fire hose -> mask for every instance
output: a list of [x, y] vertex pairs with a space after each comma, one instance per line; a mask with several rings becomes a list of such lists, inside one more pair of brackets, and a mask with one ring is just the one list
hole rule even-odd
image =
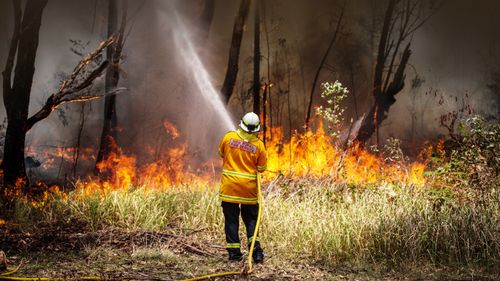
[[[218, 277], [233, 275], [248, 275], [253, 272], [253, 267], [252, 258], [259, 227], [261, 219], [262, 211], [262, 199], [260, 177], [257, 173], [258, 200], [258, 214], [255, 228], [249, 251], [248, 255], [247, 262], [243, 267], [241, 271], [232, 271], [210, 274], [198, 277], [180, 280], [183, 281], [190, 281], [203, 280]], [[64, 278], [58, 277], [16, 277], [10, 276], [18, 271], [19, 267], [4, 273], [0, 274], [0, 280], [32, 281], [36, 280], [45, 281], [65, 280]], [[78, 280], [104, 280], [98, 276], [85, 276], [83, 277], [78, 277]], [[122, 279], [125, 280], [134, 280], [132, 279]]]

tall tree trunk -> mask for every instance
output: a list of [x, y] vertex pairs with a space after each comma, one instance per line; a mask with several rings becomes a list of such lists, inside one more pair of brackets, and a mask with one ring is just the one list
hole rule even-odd
[[85, 125], [85, 110], [86, 104], [81, 104], [80, 109], [81, 109], [80, 114], [80, 121], [77, 133], [77, 140], [74, 149], [73, 160], [72, 175], [73, 179], [76, 179], [77, 169], [80, 155], [81, 139], [83, 134], [83, 130]]
[[[21, 16], [20, 1], [13, 0], [15, 20], [13, 37], [10, 46], [9, 53], [5, 69], [3, 73], [4, 104], [6, 109], [8, 123], [6, 133], [4, 149], [4, 156], [2, 164], [4, 172], [4, 188], [16, 186], [16, 182], [21, 183], [26, 188], [28, 181], [25, 169], [24, 157], [24, 153], [30, 95], [35, 67], [35, 61], [39, 40], [39, 33], [43, 11], [47, 3], [47, 0], [37, 0], [27, 1], [21, 23]], [[11, 78], [12, 70], [16, 56], [17, 51], [17, 58], [14, 73], [14, 78], [11, 86]]]
[[[376, 62], [373, 79], [373, 89], [374, 103], [366, 117], [362, 123], [356, 139], [359, 143], [366, 143], [376, 131], [378, 140], [378, 129], [383, 120], [387, 118], [387, 113], [396, 100], [394, 96], [403, 89], [404, 85], [405, 76], [404, 72], [411, 53], [409, 42], [403, 52], [396, 70], [393, 76], [390, 75], [395, 66], [394, 61], [400, 45], [404, 39], [404, 30], [400, 32], [395, 46], [391, 38], [392, 27], [395, 23], [396, 19], [392, 18], [397, 4], [397, 0], [390, 0], [388, 4], [381, 33], [378, 49]], [[393, 53], [392, 58], [388, 70], [386, 70], [388, 59], [392, 49]], [[384, 72], [387, 72], [385, 76], [385, 84], [384, 81]], [[389, 82], [392, 76], [392, 81]]]
[[[117, 30], [118, 21], [117, 20], [117, 0], [109, 0], [108, 13], [108, 38], [114, 35], [118, 32], [117, 40], [107, 47], [106, 53], [107, 58], [111, 63], [110, 67], [107, 70], [105, 80], [105, 92], [111, 92], [118, 86], [119, 78], [119, 65], [123, 44], [123, 40], [125, 29], [127, 13], [127, 2], [122, 0], [122, 16], [120, 30]], [[96, 162], [95, 172], [98, 173], [97, 164], [108, 157], [113, 152], [116, 147], [115, 143], [118, 123], [117, 119], [116, 104], [116, 95], [105, 97], [103, 126], [100, 140], [100, 144]]]
[[270, 70], [270, 49], [269, 32], [267, 24], [266, 4], [265, 2], [262, 6], [263, 10], [265, 37], [266, 37], [267, 55], [267, 82], [265, 83], [265, 87], [263, 95], [263, 100], [262, 104], [263, 112], [263, 120], [262, 124], [263, 128], [263, 141], [266, 145], [268, 121], [267, 120], [268, 116], [267, 109], [267, 98], [271, 91]]
[[351, 87], [350, 92], [352, 96], [354, 105], [353, 103], [356, 119], [357, 120], [359, 119], [358, 106], [356, 89], [355, 84], [355, 76], [353, 62], [350, 62], [349, 66], [350, 72], [350, 83]]
[[260, 16], [261, 0], [256, 0], [255, 2], [254, 33], [254, 65], [253, 88], [253, 112], [260, 116], [260, 113], [260, 64]]
[[267, 105], [267, 97], [268, 87], [267, 82], [263, 92], [262, 111], [262, 124], [263, 136], [263, 140], [264, 144], [266, 144], [267, 128]]
[[[291, 91], [291, 69], [290, 62], [288, 58], [287, 50], [285, 50], [285, 55], [287, 74], [287, 91], [286, 89], [287, 97], [287, 107], [288, 123], [289, 137], [291, 140], [292, 134], [292, 118], [291, 103], [290, 99]], [[290, 162], [292, 158], [290, 156], [290, 160]], [[291, 155], [291, 149], [290, 151], [290, 155]]]
[[341, 29], [341, 25], [347, 1], [344, 2], [339, 18], [337, 22], [336, 28], [325, 53], [319, 65], [317, 70], [313, 81], [309, 98], [306, 116], [305, 121], [305, 130], [307, 131], [309, 127], [310, 120], [312, 112], [312, 105], [314, 97], [315, 90], [318, 82], [319, 76], [329, 54], [336, 40]]
[[228, 64], [225, 77], [221, 91], [221, 93], [226, 104], [228, 103], [233, 92], [234, 86], [236, 81], [238, 70], [238, 65], [241, 43], [243, 35], [245, 22], [248, 15], [251, 0], [242, 0], [239, 9], [238, 14], [235, 20], [231, 42], [231, 46], [229, 52]]

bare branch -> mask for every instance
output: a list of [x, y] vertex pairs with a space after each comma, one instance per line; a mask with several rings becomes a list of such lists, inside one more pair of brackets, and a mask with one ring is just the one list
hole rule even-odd
[[66, 90], [63, 91], [61, 96], [65, 96], [82, 90], [91, 85], [91, 84], [96, 78], [100, 76], [103, 71], [108, 67], [109, 63], [109, 61], [104, 61], [100, 66], [91, 72], [91, 73], [85, 80], [75, 87], [70, 89]]
[[403, 89], [404, 85], [405, 76], [404, 72], [410, 56], [411, 55], [410, 44], [411, 43], [408, 43], [405, 48], [402, 55], [400, 63], [394, 75], [394, 78], [392, 82], [391, 82], [386, 90], [389, 94], [393, 96], [397, 94], [399, 91]]
[[414, 26], [408, 30], [408, 33], [411, 34], [415, 32], [418, 29], [433, 16], [438, 12], [443, 5], [444, 4], [444, 0], [443, 2], [439, 2], [439, 3], [436, 8], [435, 6], [431, 11], [426, 17], [422, 19], [418, 22], [416, 22]]
[[98, 61], [104, 49], [115, 41], [113, 36], [100, 44], [96, 50], [85, 57], [77, 64], [69, 78], [62, 82], [59, 91], [49, 96], [44, 105], [40, 110], [29, 118], [28, 118], [25, 130], [28, 131], [38, 122], [46, 118], [61, 104], [69, 102], [83, 102], [109, 95], [115, 94], [122, 89], [120, 89], [101, 95], [87, 95], [69, 96], [83, 90], [90, 86], [106, 69], [109, 65], [109, 61], [103, 61], [99, 66], [88, 73], [87, 68], [94, 63]]
[[400, 25], [400, 29], [397, 36], [394, 50], [392, 50], [392, 56], [388, 52], [387, 57], [391, 56], [391, 60], [387, 68], [387, 72], [385, 76], [384, 84], [382, 88], [382, 92], [386, 92], [389, 86], [396, 62], [396, 57], [400, 55], [399, 53], [401, 45], [407, 40], [407, 42], [411, 42], [411, 38], [409, 41], [407, 36], [413, 35], [414, 31], [413, 27], [419, 27], [429, 18], [421, 19], [421, 15], [423, 7], [422, 1], [418, 0], [413, 1], [411, 0], [406, 0], [402, 9], [398, 14], [399, 18], [395, 18], [394, 21], [399, 21]]
[[74, 69], [69, 79], [65, 80], [62, 84], [60, 88], [59, 92], [62, 92], [67, 86], [71, 86], [75, 81], [79, 75], [82, 70], [89, 64], [96, 61], [101, 54], [104, 49], [105, 48], [110, 45], [115, 41], [115, 37], [114, 36], [109, 38], [105, 41], [101, 42], [97, 49], [93, 52], [89, 54], [80, 61]]
[[373, 93], [376, 98], [381, 92], [383, 80], [383, 75], [386, 59], [386, 54], [387, 46], [389, 38], [389, 30], [390, 32], [393, 17], [393, 13], [397, 2], [396, 0], [390, 0], [388, 4], [385, 16], [378, 48], [377, 56], [374, 74], [373, 80], [374, 84], [374, 88]]
[[110, 91], [103, 94], [95, 95], [88, 95], [72, 97], [63, 98], [58, 102], [58, 106], [63, 104], [65, 103], [80, 102], [84, 102], [102, 98], [108, 96], [116, 95], [117, 94], [128, 89], [121, 87], [119, 88], [116, 88]]
[[[383, 59], [384, 57], [384, 64], [386, 60], [389, 56], [391, 52], [393, 47], [394, 47], [394, 42], [395, 41], [391, 40], [390, 44], [389, 44], [384, 53]], [[385, 64], [384, 65], [385, 67]]]
[[146, 2], [146, 0], [143, 0], [143, 1], [133, 13], [126, 21], [128, 23], [130, 22], [128, 31], [126, 32], [125, 33], [123, 41], [123, 45], [125, 44], [135, 24], [137, 17], [137, 16], [144, 6], [144, 5]]
[[122, 11], [122, 15], [120, 27], [117, 34], [115, 36], [117, 37], [116, 41], [112, 46], [113, 50], [112, 54], [111, 65], [112, 68], [119, 69], [119, 64], [121, 57], [122, 49], [123, 51], [124, 41], [125, 31], [127, 22], [128, 2], [129, 1], [125, 0], [121, 3], [123, 4]]

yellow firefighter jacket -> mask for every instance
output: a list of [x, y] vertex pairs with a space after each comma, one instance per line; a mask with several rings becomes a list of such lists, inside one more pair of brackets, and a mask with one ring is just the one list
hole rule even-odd
[[267, 157], [266, 150], [263, 142], [254, 135], [239, 129], [236, 131], [228, 132], [221, 141], [218, 148], [219, 155], [223, 158], [222, 180], [219, 195], [219, 200], [227, 202], [245, 204], [257, 204], [258, 197], [257, 184], [257, 172], [262, 172], [266, 170]]

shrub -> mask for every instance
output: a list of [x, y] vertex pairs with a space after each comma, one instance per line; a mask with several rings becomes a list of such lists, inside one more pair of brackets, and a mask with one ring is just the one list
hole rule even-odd
[[433, 159], [435, 170], [430, 174], [435, 176], [434, 180], [443, 186], [464, 188], [476, 190], [482, 190], [494, 188], [498, 188], [500, 184], [500, 124], [488, 124], [480, 116], [474, 116], [459, 123], [458, 130], [459, 134], [447, 142], [447, 146], [449, 151], [445, 154], [444, 152], [438, 153], [437, 157]]

